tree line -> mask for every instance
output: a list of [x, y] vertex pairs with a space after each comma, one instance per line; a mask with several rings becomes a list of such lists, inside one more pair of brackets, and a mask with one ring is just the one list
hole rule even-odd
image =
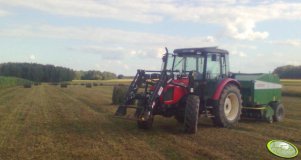
[[37, 82], [57, 82], [68, 81], [76, 79], [92, 80], [96, 80], [100, 79], [101, 80], [112, 79], [117, 78], [115, 74], [110, 72], [106, 72], [94, 71], [95, 70], [89, 71], [75, 71], [69, 68], [51, 65], [45, 65], [34, 63], [4, 63], [0, 64], [0, 76], [6, 76], [17, 77]]
[[109, 72], [105, 71], [103, 72], [95, 70], [91, 70], [87, 71], [77, 71], [75, 72], [76, 76], [75, 79], [88, 80], [102, 80], [115, 79], [117, 78], [116, 74]]
[[275, 74], [279, 75], [280, 78], [291, 79], [300, 79], [301, 77], [301, 66], [285, 65], [287, 66], [281, 66], [276, 68], [273, 72]]

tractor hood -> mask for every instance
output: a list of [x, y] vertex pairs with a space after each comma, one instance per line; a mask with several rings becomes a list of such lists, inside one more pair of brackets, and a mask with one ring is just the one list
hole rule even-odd
[[[185, 88], [186, 87], [189, 85], [189, 78], [187, 77], [183, 77], [180, 79], [175, 79], [168, 83], [167, 84], [165, 88], [167, 87], [171, 87], [176, 86]], [[155, 86], [153, 85], [149, 87], [149, 90], [153, 91], [155, 88]], [[156, 83], [158, 80], [159, 79], [156, 79], [152, 81]]]
[[[161, 101], [164, 101], [164, 104], [169, 105], [175, 104], [179, 102], [184, 95], [188, 94], [187, 86], [189, 85], [189, 81], [188, 77], [182, 77], [181, 79], [177, 79], [173, 80], [168, 83], [167, 84], [163, 89], [163, 94], [159, 97]], [[151, 91], [154, 91], [155, 87], [153, 86], [155, 85], [149, 87], [150, 92]]]

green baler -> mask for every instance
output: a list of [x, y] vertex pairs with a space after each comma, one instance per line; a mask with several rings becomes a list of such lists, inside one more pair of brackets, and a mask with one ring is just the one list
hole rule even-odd
[[241, 86], [241, 91], [243, 102], [242, 118], [243, 117], [261, 119], [267, 120], [268, 122], [279, 121], [283, 120], [284, 114], [284, 108], [281, 103], [281, 91], [282, 85], [280, 84], [280, 80], [278, 76], [271, 74], [244, 74], [238, 73], [240, 74], [235, 74], [235, 78], [240, 82]]

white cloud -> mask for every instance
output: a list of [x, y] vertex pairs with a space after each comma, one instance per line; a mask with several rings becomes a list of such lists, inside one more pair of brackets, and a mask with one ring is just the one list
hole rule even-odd
[[35, 60], [36, 58], [37, 57], [33, 54], [32, 53], [29, 57], [30, 60]]
[[123, 67], [127, 70], [131, 69], [130, 68], [127, 64], [124, 64]]
[[92, 27], [62, 27], [45, 25], [41, 26], [31, 26], [19, 26], [15, 28], [10, 28], [0, 29], [0, 36], [19, 37], [40, 37], [47, 38], [62, 39], [81, 40], [86, 42], [89, 41], [98, 44], [96, 45], [91, 45], [71, 47], [73, 49], [84, 51], [91, 53], [100, 53], [105, 58], [109, 59], [118, 58], [122, 58], [125, 54], [130, 55], [144, 57], [157, 57], [163, 53], [157, 49], [165, 47], [173, 48], [190, 47], [200, 46], [198, 47], [207, 46], [216, 46], [216, 41], [212, 36], [202, 37], [194, 37], [172, 36], [168, 35], [139, 32], [126, 31], [115, 29]]
[[268, 37], [269, 33], [267, 32], [258, 32], [254, 31], [255, 23], [253, 20], [239, 19], [239, 18], [234, 21], [235, 22], [230, 22], [226, 24], [226, 34], [230, 37], [240, 40], [250, 40], [261, 39], [265, 39]]
[[242, 58], [245, 57], [247, 57], [247, 54], [242, 51], [239, 51], [235, 50], [231, 52], [231, 55], [236, 56], [238, 56]]
[[301, 59], [299, 55], [298, 54], [300, 53], [290, 53], [289, 56], [285, 53], [276, 53], [278, 52], [272, 53], [265, 53], [259, 52], [261, 53], [251, 54], [247, 58], [243, 58], [236, 56], [231, 56], [233, 54], [230, 54], [230, 62], [231, 67], [230, 67], [233, 72], [240, 72], [238, 71], [249, 73], [264, 73], [271, 72], [277, 67], [287, 65], [300, 65]]
[[115, 29], [106, 28], [90, 27], [62, 27], [46, 25], [40, 26], [19, 26], [15, 28], [11, 27], [11, 28], [0, 29], [0, 35], [5, 36], [28, 37], [36, 37], [59, 38], [64, 39], [87, 40], [97, 42], [116, 44], [120, 44], [120, 43], [137, 46], [140, 45], [160, 45], [158, 46], [167, 45], [178, 45], [187, 46], [187, 44], [193, 45], [198, 44], [198, 46], [204, 44], [210, 44], [215, 42], [211, 36], [205, 37], [185, 37], [164, 35], [160, 34], [156, 34], [141, 32], [126, 31]]
[[270, 41], [271, 44], [281, 45], [296, 46], [294, 47], [301, 46], [301, 39], [287, 39], [289, 40], [274, 41]]
[[86, 1], [78, 0], [45, 0], [41, 1], [31, 0], [23, 1], [25, 0], [14, 0], [6, 1], [4, 0], [0, 2], [7, 5], [18, 6], [22, 6], [42, 11], [57, 15], [70, 16], [84, 17], [99, 18], [109, 18], [121, 20], [136, 21], [136, 22], [151, 23], [161, 21], [162, 17], [158, 15], [152, 13], [153, 8], [149, 4], [142, 1], [124, 1], [120, 0], [112, 1], [104, 1], [84, 0]]
[[84, 17], [102, 18], [115, 19], [125, 21], [131, 21], [145, 23], [154, 23], [169, 19], [177, 21], [184, 21], [201, 23], [210, 23], [222, 26], [225, 30], [223, 35], [240, 40], [245, 40], [266, 39], [269, 35], [267, 31], [256, 31], [256, 24], [263, 21], [275, 19], [295, 19], [301, 20], [301, 3], [289, 3], [278, 1], [270, 1], [254, 2], [250, 5], [247, 5], [251, 2], [247, 0], [225, 0], [219, 1], [215, 0], [211, 1], [205, 0], [192, 0], [183, 2], [176, 0], [158, 0], [154, 1], [148, 0], [116, 0], [112, 1], [76, 0], [68, 1], [70, 0], [42, 0], [44, 1], [29, 0], [25, 1], [21, 0], [0, 1], [0, 3], [12, 6], [22, 6], [58, 15]]
[[1, 17], [9, 15], [9, 12], [5, 11], [0, 9], [0, 17]]

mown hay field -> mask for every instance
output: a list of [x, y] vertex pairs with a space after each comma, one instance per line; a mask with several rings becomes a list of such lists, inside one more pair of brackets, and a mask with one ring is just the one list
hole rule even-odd
[[[66, 160], [71, 159], [154, 159], [252, 159], [278, 159], [267, 151], [266, 144], [271, 139], [283, 139], [291, 142], [301, 149], [301, 97], [297, 94], [282, 97], [286, 110], [286, 117], [283, 122], [270, 124], [259, 121], [241, 121], [237, 127], [233, 129], [218, 128], [213, 126], [210, 120], [205, 118], [200, 119], [199, 129], [196, 135], [182, 133], [182, 125], [172, 118], [155, 117], [153, 129], [146, 131], [137, 129], [136, 122], [117, 119], [112, 116], [117, 106], [111, 104], [112, 86], [94, 86], [90, 88], [80, 85], [69, 85], [67, 89], [52, 85], [44, 84], [27, 89], [20, 87], [9, 87], [0, 90], [0, 159], [40, 159], [62, 159]], [[283, 90], [287, 92], [301, 92], [301, 80], [297, 83], [286, 83]], [[83, 81], [75, 83], [86, 83]], [[296, 159], [301, 159], [300, 155]]]
[[20, 85], [29, 84], [33, 83], [31, 81], [20, 78], [12, 77], [0, 76], [0, 89], [3, 88], [4, 88]]

